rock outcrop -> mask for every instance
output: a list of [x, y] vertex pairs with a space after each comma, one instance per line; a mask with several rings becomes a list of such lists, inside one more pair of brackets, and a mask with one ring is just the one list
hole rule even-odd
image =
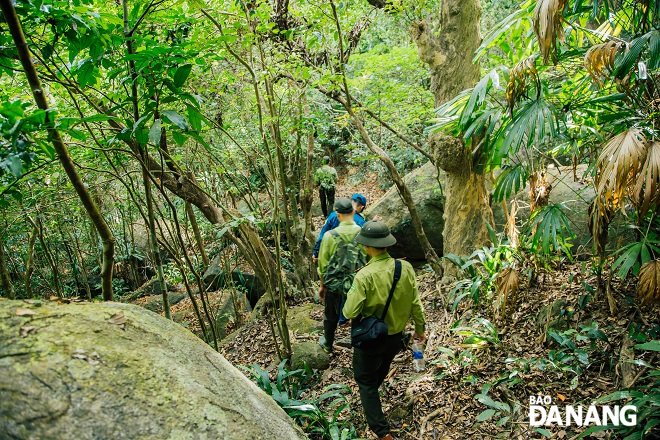
[[182, 327], [140, 307], [118, 303], [64, 304], [0, 300], [0, 431], [3, 437], [19, 439], [46, 438], [105, 439], [305, 439], [303, 433], [274, 401], [216, 352]]
[[[444, 203], [438, 182], [438, 170], [432, 163], [428, 163], [406, 175], [404, 179], [411, 192], [426, 234], [429, 241], [439, 255], [442, 255], [442, 239]], [[371, 220], [376, 216], [382, 217], [382, 221], [386, 223], [397, 240], [396, 244], [390, 248], [390, 253], [396, 257], [404, 257], [415, 260], [424, 260], [424, 255], [411, 223], [410, 214], [396, 188], [392, 187], [384, 196], [366, 210], [366, 217]]]

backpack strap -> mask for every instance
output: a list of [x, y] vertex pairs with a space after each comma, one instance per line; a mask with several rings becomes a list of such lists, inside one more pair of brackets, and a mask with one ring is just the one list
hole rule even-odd
[[393, 296], [393, 293], [401, 275], [402, 265], [400, 260], [395, 259], [395, 267], [393, 279], [393, 283], [391, 287], [387, 301], [381, 317], [381, 321], [384, 321], [385, 317]]

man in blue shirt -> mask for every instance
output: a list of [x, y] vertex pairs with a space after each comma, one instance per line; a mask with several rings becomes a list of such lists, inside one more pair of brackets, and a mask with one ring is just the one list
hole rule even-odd
[[[340, 223], [336, 213], [333, 211], [328, 217], [326, 222], [321, 230], [313, 251], [313, 260], [316, 264], [318, 260], [318, 255], [322, 239], [325, 233], [338, 227]], [[351, 198], [354, 210], [354, 221], [359, 227], [363, 226], [366, 221], [361, 214], [366, 207], [367, 201], [366, 197], [356, 192]]]

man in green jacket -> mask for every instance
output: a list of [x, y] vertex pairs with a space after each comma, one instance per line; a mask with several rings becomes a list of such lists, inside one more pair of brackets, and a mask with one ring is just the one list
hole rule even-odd
[[318, 272], [321, 282], [318, 294], [320, 299], [325, 302], [324, 334], [319, 343], [325, 351], [332, 352], [336, 329], [339, 321], [341, 305], [352, 282], [355, 271], [366, 262], [366, 253], [361, 245], [354, 242], [354, 238], [360, 231], [360, 227], [353, 222], [353, 206], [350, 200], [346, 198], [340, 198], [333, 206], [340, 222], [339, 226], [324, 235], [319, 251], [318, 262]]
[[314, 175], [314, 182], [316, 186], [319, 186], [319, 193], [322, 211], [325, 218], [327, 218], [333, 207], [335, 200], [335, 189], [338, 178], [337, 172], [335, 168], [329, 165], [330, 158], [327, 156], [323, 156], [322, 167], [317, 169]]
[[[422, 343], [426, 340], [424, 311], [418, 293], [414, 271], [409, 262], [401, 261], [402, 265], [401, 276], [395, 288], [391, 302], [384, 320], [388, 327], [388, 335], [378, 348], [371, 350], [354, 349], [353, 358], [354, 377], [358, 385], [363, 408], [367, 422], [374, 433], [382, 440], [392, 440], [389, 426], [382, 410], [378, 389], [388, 374], [391, 362], [403, 347], [402, 338], [404, 328], [412, 315], [415, 329], [415, 338]], [[344, 315], [350, 319], [373, 316], [380, 317], [385, 307], [393, 281], [395, 261], [387, 252], [387, 247], [394, 245], [396, 241], [385, 224], [377, 221], [368, 221], [354, 240], [363, 245], [371, 259], [367, 265], [356, 274], [343, 309]]]

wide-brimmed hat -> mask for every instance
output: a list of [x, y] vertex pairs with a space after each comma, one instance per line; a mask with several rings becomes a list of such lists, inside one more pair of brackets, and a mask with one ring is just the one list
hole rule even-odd
[[396, 241], [395, 237], [391, 235], [390, 231], [387, 225], [378, 221], [368, 221], [363, 226], [358, 234], [355, 238], [355, 242], [368, 246], [376, 248], [385, 248], [394, 245]]
[[365, 207], [366, 207], [367, 203], [367, 201], [366, 197], [359, 193], [356, 193], [352, 195], [351, 200], [353, 200]]
[[346, 214], [350, 214], [354, 212], [353, 206], [351, 202], [348, 198], [339, 198], [334, 204], [334, 209], [337, 213]]

